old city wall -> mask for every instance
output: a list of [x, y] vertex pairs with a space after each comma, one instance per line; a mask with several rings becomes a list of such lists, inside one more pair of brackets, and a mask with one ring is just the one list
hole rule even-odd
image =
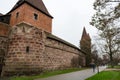
[[8, 35], [10, 28], [10, 26], [6, 24], [0, 22], [0, 74], [1, 74], [4, 63], [4, 58], [7, 52], [8, 44], [9, 39], [8, 41]]
[[7, 45], [8, 41], [8, 37], [6, 37], [0, 36], [0, 73], [1, 75], [4, 64], [4, 58], [7, 52], [8, 43]]
[[4, 36], [8, 37], [9, 32], [10, 28], [10, 26], [4, 23], [0, 22], [0, 36]]
[[78, 48], [69, 43], [64, 41], [57, 37], [56, 37], [50, 33], [46, 34], [46, 32], [42, 30], [28, 24], [24, 23], [21, 23], [16, 26], [14, 26], [11, 30], [9, 37], [8, 53], [5, 55], [5, 59], [4, 64], [2, 71], [2, 76], [22, 75], [27, 74], [25, 75], [37, 74], [43, 72], [41, 71], [50, 70], [64, 69], [74, 67], [78, 67], [80, 66], [79, 61], [84, 55], [83, 54]]
[[44, 59], [45, 63], [45, 67], [44, 68], [49, 70], [53, 69], [51, 70], [60, 69], [64, 69], [74, 67], [78, 67], [80, 66], [79, 62], [80, 58], [82, 58], [84, 55], [80, 52], [78, 48], [73, 47], [62, 42], [61, 41], [50, 38], [46, 38], [45, 45], [45, 50], [44, 54], [46, 57]]
[[6, 51], [7, 53], [8, 41], [8, 35], [10, 30], [10, 26], [6, 24], [0, 22], [0, 56], [3, 52], [5, 56]]
[[[0, 55], [4, 53], [5, 56], [5, 53], [7, 52], [7, 46], [9, 45], [7, 44], [8, 43], [8, 37], [0, 36]], [[4, 57], [4, 56], [3, 57]]]
[[9, 37], [9, 43], [8, 52], [5, 58], [5, 66], [3, 67], [3, 71], [2, 76], [20, 75], [26, 74], [27, 74], [27, 75], [36, 73], [40, 73], [41, 71], [41, 63], [43, 62], [42, 55], [44, 46], [43, 41], [42, 30], [38, 29], [34, 27], [23, 24], [21, 24], [17, 26], [12, 29], [11, 34]]

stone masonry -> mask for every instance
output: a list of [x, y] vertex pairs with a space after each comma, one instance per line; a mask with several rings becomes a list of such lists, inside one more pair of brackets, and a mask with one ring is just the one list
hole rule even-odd
[[16, 26], [11, 30], [11, 32], [9, 38], [9, 43], [8, 52], [5, 58], [5, 65], [3, 69], [3, 74], [1, 75], [6, 75], [6, 76], [19, 74], [30, 74], [35, 72], [36, 73], [41, 71], [42, 55], [44, 47], [43, 41], [43, 37], [42, 33], [43, 34], [41, 30], [34, 27], [23, 24], [21, 24]]
[[[83, 55], [78, 48], [74, 47], [64, 43], [65, 42], [61, 41], [57, 38], [58, 39], [48, 36], [51, 35], [53, 36], [54, 35], [50, 34], [48, 35], [47, 36], [45, 46], [45, 50], [44, 55], [45, 55], [47, 59], [45, 59], [47, 64], [46, 63], [46, 67], [44, 68], [53, 69], [61, 69], [73, 67], [75, 65], [76, 67], [80, 66], [79, 63], [79, 58], [82, 58], [83, 56]], [[74, 63], [72, 60], [76, 59]]]
[[3, 15], [1, 13], [0, 18], [0, 62], [1, 60], [0, 67], [0, 75], [3, 76], [23, 75], [27, 75], [38, 74], [44, 71], [49, 70], [57, 70], [70, 68], [74, 67], [85, 66], [85, 53], [79, 49], [79, 48], [68, 42], [52, 34], [52, 20], [53, 18], [48, 11], [42, 0], [18, 0], [18, 1], [15, 5], [7, 14]]
[[25, 23], [21, 23], [15, 26], [11, 29], [9, 37], [8, 52], [5, 57], [5, 62], [4, 60], [5, 65], [3, 66], [2, 75], [3, 76], [21, 75], [26, 74], [26, 75], [35, 74], [41, 73], [41, 71], [48, 70], [66, 69], [67, 68], [78, 67], [80, 66], [79, 62], [79, 58], [80, 58], [84, 57], [83, 53], [76, 47], [68, 43], [67, 43], [63, 40], [58, 40], [61, 39], [55, 36], [50, 33], [48, 33], [31, 25]]

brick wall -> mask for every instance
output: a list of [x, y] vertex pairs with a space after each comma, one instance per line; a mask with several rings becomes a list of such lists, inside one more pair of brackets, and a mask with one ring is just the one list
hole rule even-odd
[[10, 30], [10, 26], [4, 23], [0, 22], [0, 36], [8, 36], [9, 30]]
[[[48, 32], [52, 32], [52, 18], [49, 17], [37, 10], [26, 3], [24, 3], [24, 4], [20, 6], [20, 7], [15, 10], [11, 12], [11, 16], [10, 25], [13, 26], [19, 23], [24, 21], [25, 22], [32, 24], [32, 25], [37, 27], [41, 29], [43, 29]], [[34, 18], [34, 13], [37, 14], [38, 14], [38, 18], [36, 21]], [[16, 13], [19, 12], [19, 15], [16, 19]]]

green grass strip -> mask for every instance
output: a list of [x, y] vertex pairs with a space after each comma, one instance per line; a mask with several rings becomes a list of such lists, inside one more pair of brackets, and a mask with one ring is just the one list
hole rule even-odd
[[[113, 69], [120, 69], [120, 65], [116, 66], [115, 65]], [[110, 66], [108, 66], [108, 68], [113, 68]]]
[[120, 69], [120, 66], [116, 66], [113, 68]]
[[100, 72], [100, 73], [93, 76], [85, 80], [120, 80], [120, 71], [102, 71], [104, 72]]

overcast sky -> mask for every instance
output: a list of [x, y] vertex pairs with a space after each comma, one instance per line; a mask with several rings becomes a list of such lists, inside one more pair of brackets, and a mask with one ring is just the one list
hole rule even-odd
[[[83, 27], [85, 27], [87, 31], [90, 35], [93, 41], [95, 34], [96, 36], [97, 31], [96, 28], [93, 27], [89, 25], [89, 23], [93, 14], [94, 14], [93, 5], [94, 0], [43, 0], [45, 5], [46, 5], [47, 8], [51, 15], [54, 17], [53, 22], [53, 26], [52, 31], [54, 35], [58, 36], [63, 39], [77, 46], [79, 46], [79, 41], [81, 38], [82, 33], [83, 29]], [[0, 13], [3, 13], [4, 14], [8, 12], [15, 4], [18, 0], [1, 0], [0, 3]]]

